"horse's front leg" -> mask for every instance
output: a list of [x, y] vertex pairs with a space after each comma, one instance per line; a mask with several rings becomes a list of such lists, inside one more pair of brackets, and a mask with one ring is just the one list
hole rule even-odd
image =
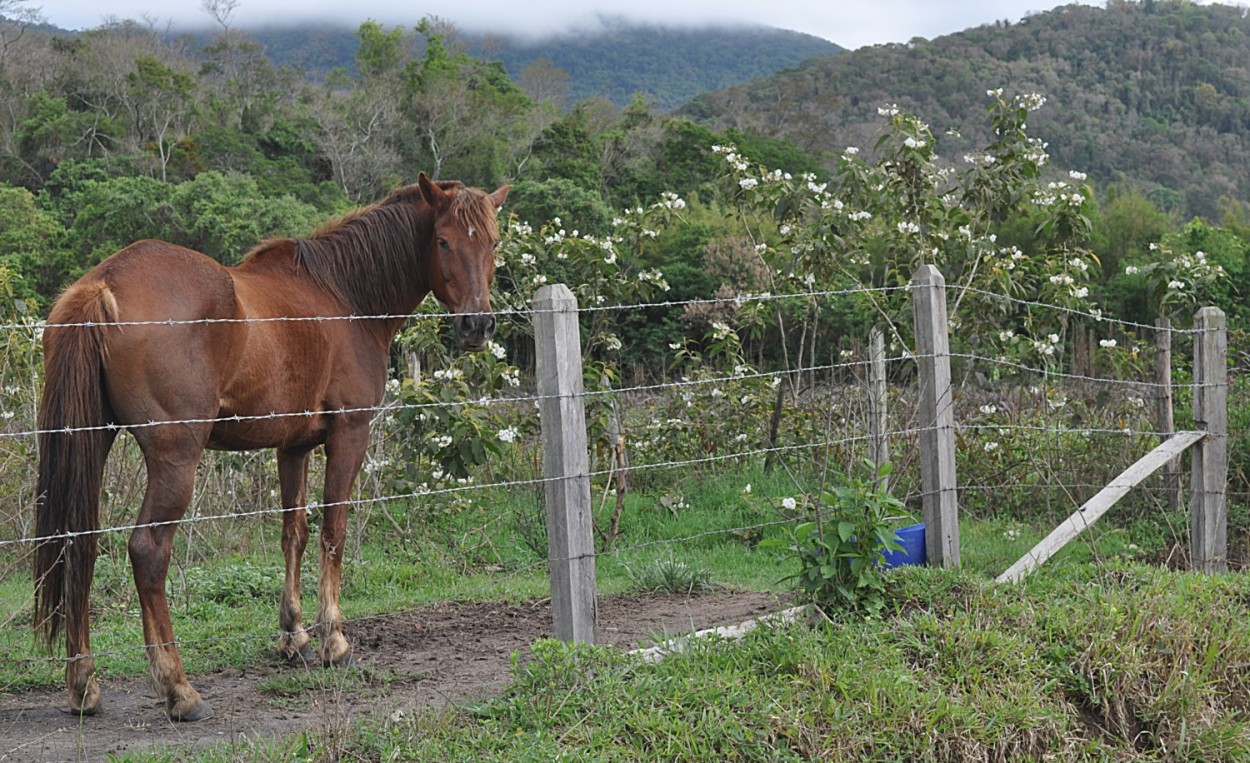
[[365, 419], [358, 425], [346, 426], [336, 431], [326, 442], [326, 470], [323, 494], [323, 520], [321, 536], [321, 574], [318, 592], [319, 605], [317, 627], [320, 640], [319, 655], [326, 666], [350, 664], [352, 660], [351, 648], [342, 632], [342, 616], [339, 604], [343, 555], [345, 551], [348, 508], [346, 502], [350, 496], [352, 486], [362, 464], [368, 441], [368, 423]]
[[300, 660], [311, 663], [316, 657], [310, 644], [311, 638], [301, 625], [300, 576], [302, 557], [307, 545], [309, 534], [306, 505], [306, 491], [309, 450], [294, 452], [278, 449], [277, 456], [283, 515], [281, 543], [285, 561], [285, 579], [279, 613], [281, 633], [279, 648], [280, 654], [289, 661]]

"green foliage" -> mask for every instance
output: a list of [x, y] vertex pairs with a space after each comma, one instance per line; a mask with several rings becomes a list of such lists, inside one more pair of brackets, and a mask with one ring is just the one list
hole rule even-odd
[[671, 557], [651, 561], [635, 567], [626, 567], [627, 573], [635, 590], [646, 593], [682, 594], [687, 595], [706, 592], [712, 589], [711, 571]]
[[589, 190], [566, 178], [558, 176], [536, 181], [517, 181], [509, 195], [509, 206], [520, 220], [577, 220], [581, 231], [601, 235], [607, 233], [610, 228], [611, 212], [596, 191]]
[[882, 567], [885, 552], [902, 550], [894, 534], [901, 521], [908, 518], [902, 502], [890, 495], [884, 484], [892, 469], [889, 462], [878, 467], [867, 461], [868, 477], [849, 475], [837, 478], [839, 483], [815, 499], [815, 521], [804, 521], [789, 529], [786, 538], [762, 541], [761, 547], [779, 549], [800, 565], [794, 577], [802, 599], [831, 616], [844, 612], [875, 615], [886, 606], [886, 580]]
[[33, 308], [39, 301], [38, 295], [52, 293], [57, 284], [57, 260], [64, 253], [57, 245], [63, 231], [52, 216], [36, 207], [36, 198], [24, 189], [0, 184], [0, 261], [10, 279], [19, 274], [21, 278], [9, 281], [7, 285], [10, 298], [15, 294], [22, 299], [24, 307]]
[[18, 171], [15, 178], [38, 187], [61, 161], [86, 158], [103, 153], [122, 136], [123, 130], [119, 121], [109, 116], [70, 110], [67, 98], [40, 91], [32, 94], [25, 104], [26, 116], [13, 135], [21, 164], [25, 171]]
[[191, 600], [198, 605], [208, 603], [235, 606], [250, 600], [264, 598], [272, 602], [281, 585], [281, 571], [276, 567], [264, 567], [250, 561], [241, 561], [224, 566], [207, 568], [194, 568], [187, 570], [186, 577], [189, 582]]

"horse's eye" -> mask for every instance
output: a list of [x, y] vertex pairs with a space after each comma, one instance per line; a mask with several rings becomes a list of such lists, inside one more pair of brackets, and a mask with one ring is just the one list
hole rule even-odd
[[449, 245], [446, 239], [442, 237], [438, 237], [438, 242], [439, 246], [444, 250], [449, 250]]

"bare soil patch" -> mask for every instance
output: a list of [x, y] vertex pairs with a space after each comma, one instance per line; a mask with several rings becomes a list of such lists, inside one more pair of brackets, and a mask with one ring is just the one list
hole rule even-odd
[[[354, 621], [345, 627], [363, 677], [351, 682], [339, 680], [334, 670], [311, 669], [310, 691], [288, 692], [275, 688], [274, 683], [299, 685], [300, 681], [279, 682], [283, 676], [297, 680], [309, 668], [288, 666], [278, 661], [190, 677], [217, 714], [210, 720], [188, 724], [168, 722], [145, 679], [106, 682], [104, 711], [85, 720], [63, 713], [64, 695], [62, 689], [0, 695], [0, 761], [98, 761], [110, 754], [189, 748], [342, 726], [363, 715], [416, 710], [495, 696], [508, 684], [510, 654], [528, 655], [530, 644], [551, 634], [551, 606], [545, 601], [517, 605], [501, 603], [443, 603], [400, 614]], [[662, 638], [718, 625], [741, 623], [782, 608], [778, 595], [751, 592], [721, 592], [691, 596], [657, 595], [601, 598], [596, 640], [620, 648], [647, 646]]]

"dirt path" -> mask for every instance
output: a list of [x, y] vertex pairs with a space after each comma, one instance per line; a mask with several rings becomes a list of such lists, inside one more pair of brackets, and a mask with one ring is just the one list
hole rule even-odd
[[[81, 720], [59, 711], [64, 702], [62, 690], [0, 695], [0, 761], [99, 761], [109, 754], [191, 747], [344, 726], [363, 714], [400, 712], [494, 696], [508, 683], [509, 658], [512, 652], [527, 654], [532, 641], [551, 635], [551, 609], [546, 604], [446, 603], [403, 614], [357, 622], [346, 628], [364, 677], [348, 687], [334, 680], [334, 671], [314, 670], [314, 679], [326, 675], [325, 684], [309, 692], [289, 695], [262, 688], [264, 681], [285, 675], [298, 679], [302, 670], [274, 662], [191, 677], [217, 714], [210, 720], [187, 725], [168, 722], [145, 680], [111, 681], [104, 686], [106, 706], [101, 714]], [[783, 607], [772, 593], [717, 593], [694, 596], [611, 597], [600, 600], [598, 641], [622, 648], [651, 645], [656, 637], [749, 620]]]

